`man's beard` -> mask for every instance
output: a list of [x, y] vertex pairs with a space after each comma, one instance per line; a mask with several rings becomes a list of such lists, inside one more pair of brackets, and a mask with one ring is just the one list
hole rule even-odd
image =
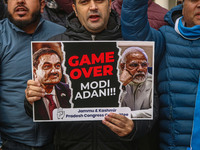
[[[134, 76], [132, 81], [137, 84], [139, 84], [145, 82], [147, 78], [148, 73], [145, 74], [144, 72], [139, 72], [141, 73], [136, 73]], [[141, 76], [142, 75], [144, 76]]]
[[31, 19], [27, 20], [15, 20], [9, 12], [8, 13], [8, 17], [11, 22], [19, 28], [22, 29], [27, 26], [32, 24], [38, 21], [40, 18], [41, 17], [40, 10], [33, 12]]

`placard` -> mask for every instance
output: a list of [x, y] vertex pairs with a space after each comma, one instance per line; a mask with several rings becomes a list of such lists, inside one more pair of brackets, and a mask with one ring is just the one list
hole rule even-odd
[[75, 41], [35, 41], [30, 44], [32, 44], [32, 71], [33, 79], [39, 81], [41, 85], [45, 90], [45, 96], [34, 103], [33, 111], [34, 121], [38, 122], [53, 121], [78, 121], [101, 120], [110, 113], [117, 113], [125, 116], [131, 119], [153, 119], [153, 94], [154, 54], [154, 42], [134, 41]]

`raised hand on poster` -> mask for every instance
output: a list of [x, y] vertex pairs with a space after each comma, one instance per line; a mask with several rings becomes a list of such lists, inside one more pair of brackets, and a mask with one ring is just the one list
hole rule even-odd
[[124, 63], [120, 63], [120, 65], [122, 72], [120, 76], [120, 80], [123, 84], [123, 86], [126, 86], [128, 84], [133, 80], [134, 76], [134, 75], [137, 71], [137, 69], [135, 68], [131, 70], [127, 69], [126, 65]]
[[45, 93], [45, 91], [42, 87], [40, 83], [36, 78], [34, 82], [34, 80], [28, 80], [27, 85], [27, 87], [25, 91], [26, 98], [30, 104], [34, 104], [32, 103], [34, 102], [41, 99], [41, 97], [44, 97]]

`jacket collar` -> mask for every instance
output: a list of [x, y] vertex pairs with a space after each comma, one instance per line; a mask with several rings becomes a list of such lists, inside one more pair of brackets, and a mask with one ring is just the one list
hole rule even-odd
[[200, 39], [200, 25], [196, 25], [192, 27], [185, 27], [185, 22], [183, 18], [184, 17], [179, 17], [176, 21], [175, 26], [174, 28], [176, 32], [182, 36], [184, 38], [188, 40], [195, 40]]

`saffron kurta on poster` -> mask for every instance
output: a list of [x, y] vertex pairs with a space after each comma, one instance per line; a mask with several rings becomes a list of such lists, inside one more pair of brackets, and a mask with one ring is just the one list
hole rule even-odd
[[77, 121], [98, 120], [102, 120], [105, 116], [111, 112], [120, 114], [132, 119], [153, 119], [153, 98], [154, 50], [154, 42], [118, 41], [81, 41], [74, 42], [64, 41], [42, 41], [35, 42], [32, 43], [32, 73], [33, 79], [39, 81], [41, 87], [43, 87], [46, 95], [34, 103], [33, 111], [34, 121], [38, 122], [53, 121]]

